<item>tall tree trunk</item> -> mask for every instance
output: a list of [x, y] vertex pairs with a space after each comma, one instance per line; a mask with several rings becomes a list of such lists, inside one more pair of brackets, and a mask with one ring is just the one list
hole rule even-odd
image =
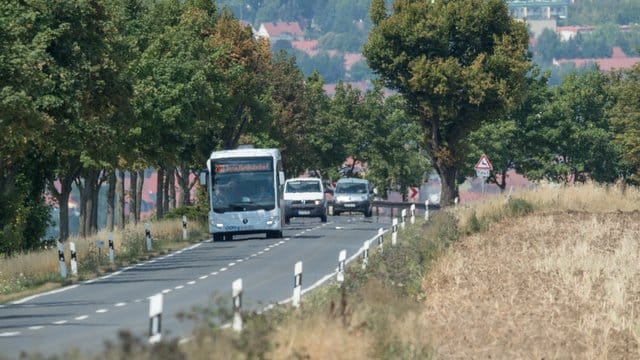
[[117, 204], [116, 211], [116, 218], [119, 230], [124, 230], [126, 220], [125, 209], [126, 202], [125, 201], [125, 171], [117, 169], [116, 172], [117, 173], [116, 178], [117, 178], [116, 183]]
[[115, 210], [115, 204], [116, 182], [116, 170], [114, 169], [108, 172], [108, 185], [107, 196], [106, 203], [107, 201], [106, 227], [109, 232], [113, 232], [114, 228]]
[[168, 209], [171, 210], [176, 208], [176, 195], [175, 178], [176, 170], [175, 168], [170, 171], [168, 181], [169, 186], [168, 189], [169, 200], [168, 205]]
[[136, 190], [136, 200], [137, 198], [135, 211], [136, 221], [139, 222], [140, 220], [141, 214], [142, 198], [144, 182], [144, 170], [140, 170], [137, 175]]
[[165, 170], [165, 176], [163, 192], [163, 214], [167, 213], [169, 208], [169, 200], [170, 202], [169, 195], [169, 188], [170, 184], [169, 180], [170, 176], [172, 170], [170, 168], [169, 170]]
[[191, 205], [190, 192], [193, 185], [190, 184], [189, 181], [190, 170], [187, 169], [185, 165], [176, 169], [176, 175], [179, 186], [181, 191], [180, 202], [181, 206], [187, 206]]
[[440, 205], [444, 207], [445, 206], [449, 206], [454, 204], [454, 199], [458, 197], [459, 195], [457, 183], [457, 171], [455, 166], [440, 165], [435, 167], [440, 177], [441, 181], [441, 190]]
[[164, 215], [163, 208], [164, 203], [163, 199], [164, 189], [164, 170], [160, 166], [157, 171], [156, 202], [156, 215], [158, 220], [162, 219]]
[[99, 194], [101, 183], [98, 179], [95, 185], [91, 190], [92, 204], [91, 211], [91, 215], [89, 225], [89, 233], [92, 235], [97, 233], [98, 229], [98, 220], [99, 198]]
[[52, 193], [56, 199], [59, 207], [59, 238], [61, 242], [66, 241], [69, 237], [70, 233], [69, 228], [69, 200], [72, 189], [73, 179], [72, 177], [64, 177], [59, 179], [61, 186], [60, 192], [58, 191], [53, 183], [50, 184], [50, 188]]
[[76, 183], [80, 191], [80, 224], [79, 235], [84, 238], [88, 237], [92, 232], [92, 226], [94, 211], [93, 207], [95, 206], [95, 196], [94, 192], [97, 185], [97, 176], [94, 171], [89, 171], [83, 179], [77, 179]]
[[138, 222], [136, 217], [137, 201], [138, 201], [137, 196], [137, 172], [131, 169], [130, 173], [130, 177], [129, 192], [128, 191], [130, 201], [129, 202], [129, 218], [135, 225]]

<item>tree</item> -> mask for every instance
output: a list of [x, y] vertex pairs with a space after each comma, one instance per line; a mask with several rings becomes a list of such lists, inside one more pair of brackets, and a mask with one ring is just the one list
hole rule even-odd
[[425, 150], [442, 181], [441, 205], [450, 205], [458, 195], [457, 180], [467, 152], [465, 141], [468, 134], [479, 127], [482, 123], [500, 117], [522, 93], [526, 74], [530, 67], [530, 60], [527, 52], [528, 34], [525, 26], [510, 17], [507, 6], [503, 1], [495, 0], [428, 1], [396, 0], [393, 5], [391, 14], [387, 14], [383, 0], [373, 0], [370, 12], [374, 24], [363, 52], [371, 69], [383, 80], [385, 85], [400, 92], [407, 100], [409, 109], [416, 116], [423, 129]]
[[614, 135], [609, 123], [607, 115], [611, 100], [607, 76], [597, 70], [569, 74], [558, 87], [553, 89], [548, 100], [531, 116], [527, 119], [528, 141], [536, 144], [538, 148], [535, 153], [536, 161], [523, 164], [529, 177], [533, 179], [544, 178], [558, 182], [582, 181], [589, 179], [601, 182], [612, 182], [620, 176], [620, 155], [617, 147], [612, 146]]
[[612, 89], [612, 93], [615, 98], [615, 102], [609, 112], [610, 120], [615, 135], [613, 143], [620, 148], [622, 158], [628, 167], [627, 169], [621, 168], [621, 174], [625, 177], [629, 176], [630, 180], [637, 184], [640, 183], [640, 99], [638, 95], [640, 92], [640, 65], [636, 64], [632, 69], [618, 72], [613, 74]]
[[44, 182], [52, 177], [52, 164], [47, 161], [48, 148], [45, 141], [53, 124], [53, 120], [46, 110], [51, 103], [55, 101], [42, 85], [47, 82], [47, 76], [43, 69], [50, 65], [50, 58], [46, 51], [53, 34], [47, 23], [33, 21], [34, 17], [39, 19], [46, 10], [45, 4], [36, 2], [31, 6], [17, 2], [1, 2], [0, 7], [0, 131], [3, 135], [3, 139], [0, 143], [0, 252], [8, 256], [20, 250], [37, 248], [41, 244], [49, 219], [49, 208], [44, 202]]

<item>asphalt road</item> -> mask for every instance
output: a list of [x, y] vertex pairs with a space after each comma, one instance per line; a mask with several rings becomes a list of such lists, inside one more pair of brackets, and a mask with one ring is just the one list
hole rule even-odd
[[266, 239], [263, 235], [238, 237], [231, 241], [214, 243], [208, 240], [158, 258], [123, 269], [104, 277], [24, 299], [0, 306], [0, 358], [17, 358], [23, 350], [31, 354], [40, 353], [46, 356], [61, 355], [64, 351], [74, 347], [87, 354], [96, 354], [102, 350], [106, 341], [115, 342], [119, 331], [126, 330], [145, 339], [149, 330], [149, 297], [163, 292], [162, 337], [188, 337], [196, 324], [191, 321], [178, 319], [178, 314], [190, 313], [194, 308], [213, 307], [218, 299], [226, 299], [230, 307], [232, 282], [241, 277], [243, 282], [243, 309], [261, 310], [268, 306], [289, 300], [292, 295], [294, 279], [294, 264], [299, 261], [303, 262], [302, 288], [304, 293], [334, 277], [328, 276], [336, 271], [339, 251], [346, 249], [348, 258], [356, 255], [365, 241], [375, 237], [379, 228], [389, 229], [390, 218], [380, 217], [365, 218], [360, 215], [331, 216], [326, 224], [316, 219], [294, 218], [286, 228], [282, 239]]

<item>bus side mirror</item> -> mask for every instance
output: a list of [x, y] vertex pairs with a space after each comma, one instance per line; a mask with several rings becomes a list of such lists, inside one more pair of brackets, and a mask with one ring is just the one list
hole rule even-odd
[[201, 186], [206, 186], [207, 182], [207, 175], [208, 175], [207, 171], [201, 171], [199, 175], [199, 181]]
[[284, 171], [279, 171], [279, 182], [281, 185], [284, 184], [285, 180], [285, 176]]

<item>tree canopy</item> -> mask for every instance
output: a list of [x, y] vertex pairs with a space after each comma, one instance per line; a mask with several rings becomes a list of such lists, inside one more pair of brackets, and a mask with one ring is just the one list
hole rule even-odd
[[390, 13], [385, 9], [385, 0], [373, 0], [369, 14], [374, 24], [364, 51], [369, 65], [388, 87], [398, 90], [407, 100], [408, 106], [416, 116], [423, 129], [424, 144], [432, 164], [442, 179], [443, 187], [441, 201], [444, 205], [451, 204], [457, 195], [457, 180], [466, 150], [465, 141], [467, 135], [485, 122], [500, 117], [521, 94], [524, 88], [525, 76], [530, 67], [527, 51], [528, 35], [525, 26], [511, 18], [505, 2], [496, 0], [487, 1], [475, 0], [426, 2], [409, 0], [394, 0]]

